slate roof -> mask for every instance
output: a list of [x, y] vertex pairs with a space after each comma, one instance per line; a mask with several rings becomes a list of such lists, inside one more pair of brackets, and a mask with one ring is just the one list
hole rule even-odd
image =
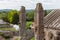
[[60, 29], [60, 9], [54, 9], [56, 10], [52, 10], [45, 18], [44, 16], [44, 23], [45, 27], [51, 28]]

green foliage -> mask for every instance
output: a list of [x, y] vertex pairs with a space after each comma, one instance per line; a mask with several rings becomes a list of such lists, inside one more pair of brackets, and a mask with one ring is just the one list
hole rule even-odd
[[19, 20], [19, 16], [16, 12], [13, 16], [12, 21], [13, 24], [18, 24]]
[[8, 35], [4, 36], [4, 35], [2, 36], [6, 39], [12, 38]]
[[18, 12], [16, 10], [12, 10], [8, 12], [7, 17], [8, 21], [11, 23], [12, 23], [13, 17], [14, 14]]
[[19, 38], [16, 38], [16, 40], [19, 40]]
[[15, 28], [0, 28], [0, 30], [6, 30], [15, 31]]
[[34, 38], [33, 36], [31, 40], [34, 40]]
[[[18, 24], [19, 19], [19, 15], [17, 11], [16, 10], [12, 10], [8, 12], [4, 18], [3, 16], [3, 20], [10, 23], [14, 24]], [[34, 19], [34, 11], [31, 11], [26, 14], [27, 18], [26, 17], [27, 21], [33, 21]]]
[[[17, 10], [11, 10], [7, 12], [2, 18], [4, 21], [14, 24], [18, 24], [19, 20], [19, 14]], [[34, 11], [32, 10], [26, 13], [26, 21], [34, 21]], [[45, 16], [52, 11], [50, 10], [45, 10]], [[1, 16], [2, 16], [2, 15], [1, 14]]]
[[8, 35], [4, 34], [2, 36], [6, 39], [12, 38], [12, 36], [7, 34]]
[[2, 14], [0, 14], [0, 20], [2, 18]]
[[4, 33], [0, 32], [0, 36], [4, 35], [2, 34]]
[[30, 29], [30, 25], [33, 23], [31, 21], [27, 21], [26, 24], [26, 29]]
[[0, 19], [3, 19], [1, 18], [6, 16], [5, 15], [4, 13], [0, 13]]
[[8, 39], [12, 37], [10, 35], [6, 35], [2, 32], [0, 32], [0, 36], [5, 37], [3, 38]]
[[48, 14], [46, 10], [45, 11], [44, 17], [45, 16]]
[[44, 10], [45, 13], [44, 16], [48, 15], [52, 10]]
[[27, 21], [33, 21], [34, 19], [34, 11], [31, 11], [26, 14], [27, 18]]
[[[6, 13], [5, 17], [2, 18], [4, 21], [15, 24], [19, 23], [18, 22], [19, 19], [18, 12], [17, 10], [10, 10], [10, 11]], [[17, 22], [17, 23], [16, 23], [16, 22]]]

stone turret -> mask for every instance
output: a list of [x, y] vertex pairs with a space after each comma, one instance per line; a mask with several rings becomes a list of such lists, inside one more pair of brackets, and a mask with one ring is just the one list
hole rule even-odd
[[23, 39], [27, 40], [25, 39], [26, 31], [25, 27], [26, 25], [26, 17], [25, 8], [26, 7], [22, 6], [20, 11], [19, 22], [19, 30], [20, 40], [25, 40]]
[[35, 27], [34, 31], [35, 35], [35, 40], [43, 40], [44, 38], [44, 28], [43, 19], [44, 15], [42, 5], [41, 3], [38, 3], [36, 6], [34, 17]]

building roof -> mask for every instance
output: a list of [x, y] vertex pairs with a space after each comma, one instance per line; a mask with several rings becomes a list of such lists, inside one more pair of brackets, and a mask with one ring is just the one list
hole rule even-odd
[[45, 27], [51, 28], [60, 29], [60, 9], [54, 9], [56, 10], [52, 10], [45, 18], [44, 16], [44, 23]]

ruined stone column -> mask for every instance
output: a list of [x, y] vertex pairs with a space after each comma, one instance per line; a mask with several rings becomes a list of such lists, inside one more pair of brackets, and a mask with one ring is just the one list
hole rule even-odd
[[22, 6], [20, 11], [19, 20], [19, 32], [20, 40], [26, 40], [26, 36], [25, 38], [26, 34], [26, 28], [25, 30], [26, 22], [26, 13], [25, 8], [26, 7]]
[[42, 5], [43, 4], [39, 3], [36, 5], [35, 14], [34, 12], [34, 17], [35, 27], [34, 32], [35, 36], [35, 40], [43, 40], [44, 38], [44, 28], [43, 19], [44, 15]]
[[26, 29], [26, 11], [24, 6], [22, 6], [20, 11], [19, 20], [19, 36], [20, 36], [19, 40], [30, 40], [34, 35], [33, 30], [29, 29]]

